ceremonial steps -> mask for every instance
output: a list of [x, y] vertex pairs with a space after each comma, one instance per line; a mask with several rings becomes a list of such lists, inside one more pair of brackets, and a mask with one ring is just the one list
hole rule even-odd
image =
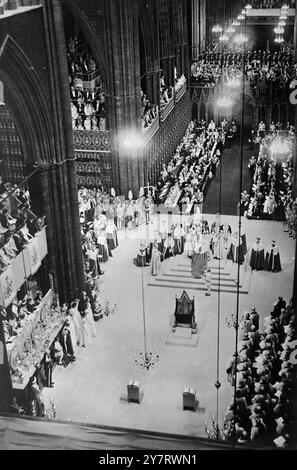
[[[155, 277], [151, 277], [148, 283], [149, 286], [190, 290], [207, 291], [206, 285], [204, 279], [196, 279], [192, 277], [190, 260], [184, 257], [178, 257], [174, 260], [165, 261], [169, 265], [164, 267], [164, 272]], [[219, 288], [221, 292], [237, 294], [237, 273], [238, 265], [228, 261], [222, 260], [220, 264], [218, 260], [214, 260], [209, 263], [208, 267], [211, 268], [211, 277], [212, 281], [211, 286], [211, 292], [218, 292]], [[250, 267], [242, 266], [240, 268], [240, 275], [239, 294], [248, 294], [250, 285], [251, 275]]]

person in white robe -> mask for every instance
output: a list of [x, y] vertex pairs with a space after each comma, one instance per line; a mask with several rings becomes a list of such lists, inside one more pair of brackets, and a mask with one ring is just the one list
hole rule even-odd
[[155, 243], [152, 250], [151, 265], [151, 272], [152, 276], [154, 276], [158, 275], [161, 261], [161, 255], [162, 255], [158, 248], [158, 244], [156, 243]]
[[96, 337], [96, 332], [94, 319], [93, 314], [89, 300], [88, 301], [86, 312], [86, 319], [88, 323], [91, 336], [94, 337]]
[[79, 312], [77, 307], [78, 305], [78, 300], [72, 302], [70, 308], [68, 312], [68, 316], [72, 318], [72, 321], [74, 328], [77, 341], [77, 344], [79, 344], [79, 339], [81, 327], [82, 318], [80, 313]]

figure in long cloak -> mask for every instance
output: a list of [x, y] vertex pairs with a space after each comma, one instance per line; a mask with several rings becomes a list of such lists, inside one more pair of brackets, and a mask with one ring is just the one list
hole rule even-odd
[[244, 263], [244, 251], [243, 247], [242, 238], [239, 244], [238, 233], [236, 233], [238, 232], [234, 233], [232, 242], [230, 244], [229, 250], [227, 256], [227, 258], [235, 263], [240, 264], [240, 265]]
[[151, 263], [151, 272], [152, 276], [154, 276], [158, 275], [159, 270], [161, 261], [161, 253], [158, 249], [158, 245], [159, 244], [155, 243], [152, 250]]
[[280, 257], [278, 246], [277, 246], [275, 241], [273, 240], [269, 246], [266, 251], [265, 262], [265, 268], [267, 271], [278, 272], [282, 270], [281, 266]]
[[265, 268], [264, 247], [262, 243], [261, 242], [261, 238], [257, 237], [259, 238], [256, 238], [256, 241], [252, 247], [250, 261], [250, 265], [252, 270], [264, 270]]
[[202, 248], [201, 246], [197, 246], [192, 256], [192, 261], [191, 265], [192, 269], [192, 276], [197, 279], [203, 278], [202, 277], [207, 268], [208, 258], [208, 253], [206, 252], [202, 252]]

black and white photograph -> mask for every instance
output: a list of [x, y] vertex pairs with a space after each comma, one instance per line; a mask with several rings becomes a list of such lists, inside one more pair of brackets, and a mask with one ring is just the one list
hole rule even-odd
[[135, 468], [144, 465], [202, 465], [203, 455], [232, 459], [232, 451], [297, 451], [297, 272], [296, 249], [297, 219], [297, 12], [294, 0], [21, 0], [0, 0], [0, 450], [80, 451], [71, 457], [78, 463], [80, 454], [84, 465], [115, 465], [121, 468]]

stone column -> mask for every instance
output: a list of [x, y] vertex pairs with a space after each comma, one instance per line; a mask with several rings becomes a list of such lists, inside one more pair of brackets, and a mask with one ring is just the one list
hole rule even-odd
[[199, 55], [205, 47], [206, 23], [206, 0], [192, 0], [192, 60], [197, 60]]
[[106, 38], [107, 56], [113, 58], [113, 63], [109, 70], [109, 93], [111, 97], [109, 101], [110, 106], [111, 128], [115, 130], [114, 149], [114, 162], [117, 169], [118, 183], [117, 191], [126, 196], [130, 189], [134, 192], [139, 191], [139, 174], [138, 167], [142, 162], [135, 156], [135, 152], [127, 149], [124, 144], [122, 134], [127, 133], [133, 137], [134, 134], [141, 135], [140, 109], [141, 105], [140, 90], [140, 61], [139, 54], [138, 3], [133, 0], [111, 0], [104, 3], [106, 22]]
[[146, 75], [146, 79], [147, 97], [150, 102], [159, 106], [160, 100], [160, 70], [156, 70], [154, 71], [148, 71]]
[[47, 216], [48, 230], [50, 268], [53, 272], [58, 290], [63, 300], [69, 301], [77, 297], [84, 287], [84, 274], [78, 203], [78, 191], [77, 187], [69, 93], [69, 87], [62, 7], [59, 0], [45, 0], [43, 5], [45, 36], [49, 67], [48, 71], [51, 90], [51, 100], [49, 104], [52, 109], [54, 141], [55, 151], [51, 161], [43, 165], [38, 173], [39, 183], [42, 188], [43, 205]]

